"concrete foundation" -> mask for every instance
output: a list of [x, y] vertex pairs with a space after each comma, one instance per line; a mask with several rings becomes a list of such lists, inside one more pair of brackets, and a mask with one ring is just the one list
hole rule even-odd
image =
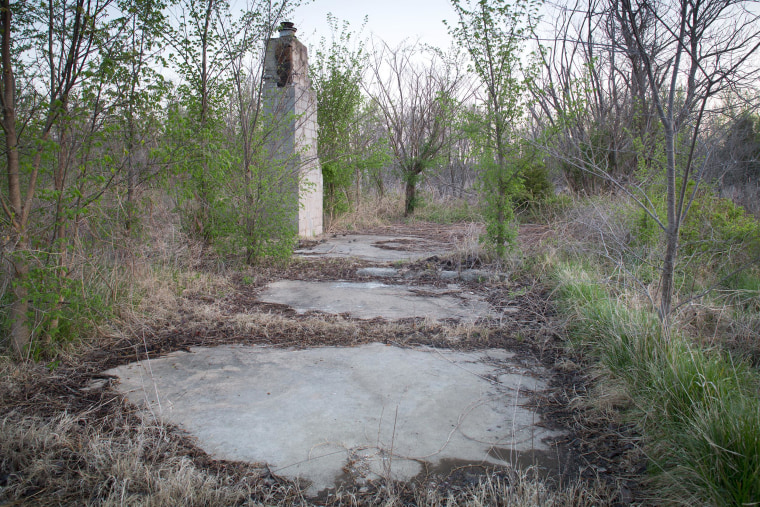
[[270, 284], [263, 290], [259, 298], [263, 301], [288, 305], [300, 313], [315, 310], [335, 314], [347, 313], [354, 317], [363, 319], [381, 317], [392, 320], [405, 318], [420, 317], [435, 321], [447, 319], [455, 319], [461, 322], [474, 322], [478, 319], [491, 316], [490, 306], [480, 298], [456, 287], [441, 289], [430, 286], [415, 286], [390, 285], [376, 282], [313, 281], [282, 280]]
[[370, 479], [410, 480], [427, 468], [447, 463], [496, 465], [520, 462], [522, 454], [552, 456], [547, 441], [561, 434], [540, 426], [542, 417], [526, 405], [528, 391], [545, 389], [543, 369], [512, 360], [512, 354], [503, 350], [470, 352], [401, 348], [376, 343], [359, 347], [288, 350], [241, 346], [194, 348], [189, 352], [175, 352], [159, 359], [121, 366], [106, 373], [120, 377], [120, 389], [143, 410], [143, 417], [157, 417], [179, 425], [198, 438], [201, 447], [217, 458], [268, 463], [276, 474], [309, 480], [308, 493], [313, 495], [344, 480], [354, 482]]
[[330, 238], [324, 242], [306, 249], [297, 250], [296, 254], [307, 257], [328, 257], [355, 258], [372, 261], [381, 262], [409, 261], [443, 254], [448, 250], [440, 244], [422, 238], [405, 236], [358, 235], [344, 235]]

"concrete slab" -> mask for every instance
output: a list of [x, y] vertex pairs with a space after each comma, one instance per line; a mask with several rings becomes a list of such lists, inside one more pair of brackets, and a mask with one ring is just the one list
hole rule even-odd
[[303, 256], [332, 257], [350, 257], [379, 262], [409, 261], [443, 254], [447, 250], [443, 245], [423, 238], [415, 237], [403, 237], [372, 235], [344, 235], [330, 238], [312, 248], [296, 250], [296, 254]]
[[357, 270], [356, 274], [359, 276], [367, 276], [374, 277], [389, 278], [396, 277], [400, 275], [399, 270], [394, 268], [380, 267], [369, 267], [367, 268], [361, 268]]
[[310, 480], [309, 495], [330, 487], [347, 474], [354, 480], [388, 477], [407, 481], [421, 471], [423, 462], [434, 466], [447, 461], [504, 464], [519, 453], [549, 449], [544, 440], [560, 434], [538, 426], [540, 415], [525, 407], [527, 386], [540, 391], [546, 384], [525, 367], [509, 361], [509, 354], [485, 351], [467, 353], [428, 349], [412, 349], [372, 344], [354, 348], [322, 348], [291, 350], [244, 346], [222, 346], [214, 348], [195, 348], [148, 361], [121, 366], [106, 373], [120, 377], [119, 389], [144, 410], [146, 417], [160, 417], [189, 431], [206, 451], [218, 458], [269, 463], [279, 475]]
[[288, 305], [300, 313], [316, 310], [334, 314], [347, 313], [358, 318], [369, 318], [382, 317], [391, 320], [412, 317], [425, 317], [433, 320], [450, 319], [458, 319], [463, 322], [473, 322], [479, 318], [490, 315], [490, 306], [485, 301], [471, 294], [459, 294], [459, 290], [443, 289], [432, 287], [413, 287], [398, 285], [389, 285], [377, 282], [315, 281], [283, 280], [269, 284], [261, 293], [259, 299], [266, 302]]

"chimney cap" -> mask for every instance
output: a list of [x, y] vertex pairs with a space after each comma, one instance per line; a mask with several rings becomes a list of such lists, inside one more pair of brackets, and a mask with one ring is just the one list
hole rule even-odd
[[279, 36], [281, 37], [294, 36], [297, 30], [294, 26], [293, 22], [285, 21], [280, 24], [279, 30]]

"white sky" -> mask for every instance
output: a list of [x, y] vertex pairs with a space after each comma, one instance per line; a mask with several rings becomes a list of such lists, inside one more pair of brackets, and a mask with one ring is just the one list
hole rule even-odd
[[340, 21], [345, 20], [349, 22], [351, 31], [356, 33], [361, 27], [365, 16], [369, 16], [362, 38], [374, 35], [385, 41], [391, 46], [395, 46], [405, 39], [415, 40], [419, 37], [421, 42], [446, 49], [451, 45], [451, 39], [442, 20], [455, 21], [456, 16], [449, 0], [315, 0], [311, 2], [305, 1], [303, 5], [295, 10], [291, 17], [298, 31], [297, 35], [302, 42], [308, 46], [317, 46], [322, 36], [329, 40], [331, 33], [326, 21], [327, 13], [331, 13]]

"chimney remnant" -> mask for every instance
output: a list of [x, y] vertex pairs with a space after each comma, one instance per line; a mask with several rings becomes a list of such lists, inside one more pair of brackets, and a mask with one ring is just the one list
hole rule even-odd
[[295, 36], [296, 29], [292, 22], [283, 22], [280, 27], [279, 38], [271, 38], [266, 47], [264, 81], [264, 111], [274, 126], [268, 146], [270, 156], [275, 163], [273, 167], [279, 166], [287, 173], [293, 175], [293, 182], [290, 186], [293, 204], [289, 209], [300, 237], [313, 237], [323, 234], [323, 186], [322, 175], [317, 153], [317, 109], [316, 96], [308, 76], [308, 58], [307, 49]]

